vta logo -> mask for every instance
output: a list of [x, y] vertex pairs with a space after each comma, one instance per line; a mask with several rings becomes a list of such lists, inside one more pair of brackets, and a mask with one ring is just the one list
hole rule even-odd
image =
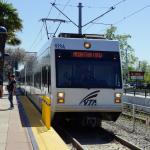
[[95, 91], [89, 94], [85, 97], [83, 98], [79, 105], [88, 106], [96, 106], [96, 98], [98, 94], [100, 91], [101, 90], [96, 90], [98, 91]]

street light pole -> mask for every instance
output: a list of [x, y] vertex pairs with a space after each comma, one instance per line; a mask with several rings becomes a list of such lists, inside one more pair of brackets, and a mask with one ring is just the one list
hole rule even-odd
[[127, 54], [128, 48], [126, 48], [126, 74], [125, 79], [126, 77], [126, 84], [128, 80], [128, 52]]

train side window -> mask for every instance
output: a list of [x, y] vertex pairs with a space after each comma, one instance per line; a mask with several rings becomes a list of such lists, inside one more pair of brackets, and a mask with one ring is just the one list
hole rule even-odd
[[43, 67], [42, 68], [42, 85], [43, 87], [47, 87], [47, 73], [46, 66], [45, 66]]
[[35, 75], [34, 79], [36, 79], [34, 81], [35, 87], [40, 88], [41, 88], [41, 73], [39, 72], [38, 71]]
[[50, 66], [45, 66], [43, 67], [42, 68], [42, 85], [43, 87], [48, 88], [48, 93], [49, 91], [49, 87], [51, 84], [51, 71]]
[[48, 85], [48, 92], [50, 92], [51, 80], [51, 69], [49, 65], [48, 68], [48, 79], [47, 77]]
[[49, 83], [49, 75], [50, 77], [49, 70], [50, 70], [48, 66], [44, 66], [43, 68], [42, 66], [42, 86], [44, 87], [48, 87]]

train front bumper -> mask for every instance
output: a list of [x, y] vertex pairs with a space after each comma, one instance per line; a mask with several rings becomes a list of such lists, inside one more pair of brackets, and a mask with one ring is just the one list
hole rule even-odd
[[64, 105], [58, 105], [60, 106], [56, 106], [55, 109], [56, 112], [121, 112], [122, 110], [122, 105], [117, 105], [113, 106], [109, 105], [93, 106], [81, 106], [67, 105], [68, 106]]

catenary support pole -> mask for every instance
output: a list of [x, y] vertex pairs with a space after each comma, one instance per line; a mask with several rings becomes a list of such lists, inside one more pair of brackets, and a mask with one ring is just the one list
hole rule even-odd
[[79, 3], [78, 7], [79, 9], [79, 15], [78, 28], [78, 33], [81, 34], [82, 34], [82, 6], [83, 8], [82, 3]]

